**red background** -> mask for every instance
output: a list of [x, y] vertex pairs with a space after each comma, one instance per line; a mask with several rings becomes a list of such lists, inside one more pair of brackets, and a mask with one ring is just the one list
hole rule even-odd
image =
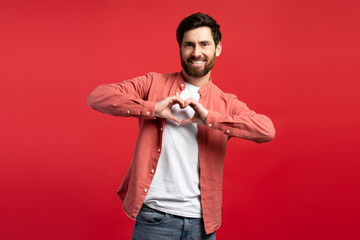
[[99, 84], [117, 82], [153, 71], [172, 72], [181, 70], [175, 34], [176, 28], [182, 18], [199, 10], [211, 15], [220, 23], [223, 35], [223, 51], [216, 64], [212, 75], [215, 83], [225, 91], [234, 93], [251, 108], [272, 118], [278, 133], [272, 142], [261, 145], [233, 138], [228, 145], [224, 178], [223, 223], [217, 234], [217, 239], [276, 240], [319, 239], [359, 239], [360, 190], [359, 161], [359, 119], [359, 6], [358, 1], [298, 1], [280, 0], [212, 1], [208, 0], [188, 1], [41, 1], [2, 1], [0, 8], [0, 65], [1, 83], [0, 106], [1, 111], [0, 172], [0, 239], [55, 239], [130, 239], [133, 223], [122, 211], [121, 204], [115, 193], [130, 162], [138, 130], [136, 119], [107, 116], [91, 110], [86, 103], [87, 95]]

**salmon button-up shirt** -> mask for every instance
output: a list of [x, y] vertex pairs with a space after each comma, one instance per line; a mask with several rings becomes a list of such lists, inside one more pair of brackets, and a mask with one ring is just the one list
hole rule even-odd
[[[115, 116], [130, 117], [135, 117], [139, 119], [139, 133], [133, 157], [128, 170], [117, 192], [120, 199], [123, 203], [123, 209], [130, 218], [135, 219], [143, 203], [155, 173], [162, 148], [163, 131], [165, 127], [165, 119], [156, 118], [154, 112], [156, 103], [169, 96], [180, 94], [185, 87], [182, 72], [165, 74], [152, 73], [116, 84], [105, 84], [96, 88], [88, 97], [88, 105], [92, 108], [103, 113]], [[198, 140], [200, 175], [201, 204], [206, 233], [211, 233], [218, 229], [221, 224], [222, 184], [224, 159], [227, 143], [231, 137], [238, 137], [260, 143], [272, 140], [275, 134], [275, 129], [270, 119], [266, 116], [255, 112], [249, 109], [246, 104], [238, 100], [235, 95], [222, 92], [214, 83], [210, 81], [199, 89], [200, 97], [199, 101], [208, 111], [208, 115], [204, 124], [198, 124]]]

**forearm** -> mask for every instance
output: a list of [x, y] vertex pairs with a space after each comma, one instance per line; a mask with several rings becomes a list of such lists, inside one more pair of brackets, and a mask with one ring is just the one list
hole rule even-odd
[[147, 101], [140, 98], [134, 94], [130, 94], [125, 92], [121, 90], [117, 84], [105, 84], [96, 88], [88, 97], [87, 101], [89, 106], [93, 109], [103, 113], [108, 114], [115, 116], [131, 117], [155, 118], [154, 111], [156, 102]]
[[205, 125], [212, 128], [222, 132], [227, 135], [231, 137], [236, 137], [245, 139], [260, 143], [271, 141], [275, 135], [275, 129], [272, 122], [269, 117], [261, 114], [258, 114], [250, 110], [243, 114], [236, 115], [224, 114], [215, 111], [209, 110], [208, 115], [206, 119]]

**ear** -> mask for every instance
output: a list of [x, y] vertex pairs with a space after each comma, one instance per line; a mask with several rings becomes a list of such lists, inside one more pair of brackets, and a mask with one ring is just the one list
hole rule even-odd
[[216, 57], [220, 56], [222, 49], [222, 43], [219, 41], [218, 45], [216, 47]]

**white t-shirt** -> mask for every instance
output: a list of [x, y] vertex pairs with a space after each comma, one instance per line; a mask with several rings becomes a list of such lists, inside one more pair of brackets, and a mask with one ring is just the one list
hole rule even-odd
[[[199, 172], [198, 146], [197, 139], [197, 135], [198, 131], [197, 124], [189, 124], [181, 125], [171, 120], [167, 120], [164, 128], [163, 137], [162, 148], [156, 172], [147, 195], [144, 202], [148, 206], [157, 210], [180, 216], [192, 218], [202, 218], [202, 213], [200, 199]], [[180, 109], [179, 105], [177, 104], [172, 107], [172, 114], [181, 120], [188, 118], [192, 118], [194, 114], [194, 110], [189, 106], [184, 109]], [[185, 82], [185, 88], [180, 95], [185, 101], [189, 96], [199, 100], [200, 96], [198, 92], [200, 88]]]

